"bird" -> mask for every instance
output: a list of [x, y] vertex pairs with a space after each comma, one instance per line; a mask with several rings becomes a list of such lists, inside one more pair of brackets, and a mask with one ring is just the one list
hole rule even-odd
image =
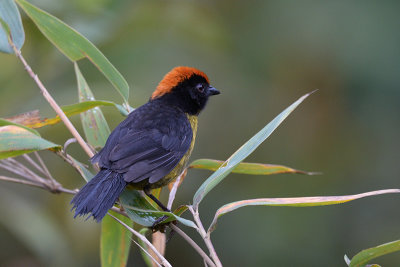
[[103, 148], [91, 158], [92, 164], [98, 164], [100, 170], [90, 181], [81, 188], [71, 201], [72, 208], [75, 212], [74, 219], [78, 216], [86, 216], [100, 222], [117, 201], [119, 196], [127, 186], [138, 190], [142, 190], [165, 211], [170, 211], [151, 193], [152, 189], [163, 187], [171, 182], [183, 171], [187, 164], [195, 143], [198, 123], [198, 116], [205, 107], [210, 96], [221, 94], [218, 90], [210, 85], [209, 79], [205, 73], [193, 67], [179, 66], [174, 68], [165, 75], [152, 94], [148, 102], [132, 111], [110, 134]]

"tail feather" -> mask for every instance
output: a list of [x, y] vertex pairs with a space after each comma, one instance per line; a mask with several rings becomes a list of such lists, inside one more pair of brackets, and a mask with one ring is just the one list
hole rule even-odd
[[107, 169], [103, 169], [84, 186], [74, 197], [71, 202], [73, 205], [72, 210], [75, 209], [75, 217], [89, 214], [98, 222], [100, 222], [107, 212], [113, 206], [117, 199], [124, 189], [126, 185], [126, 183], [121, 174], [112, 171]]

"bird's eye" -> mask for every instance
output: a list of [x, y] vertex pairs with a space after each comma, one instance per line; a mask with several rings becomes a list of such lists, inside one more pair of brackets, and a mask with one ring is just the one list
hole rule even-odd
[[198, 84], [196, 87], [197, 90], [201, 93], [203, 93], [205, 89], [205, 86], [202, 84]]

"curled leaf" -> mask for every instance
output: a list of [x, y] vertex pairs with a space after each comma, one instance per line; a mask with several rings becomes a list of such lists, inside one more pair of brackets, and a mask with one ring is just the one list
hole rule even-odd
[[[256, 163], [252, 163], [240, 162], [232, 171], [232, 173], [246, 174], [255, 175], [267, 175], [287, 173], [292, 173], [312, 175], [316, 173], [298, 170], [285, 166], [281, 165], [267, 164]], [[224, 162], [219, 160], [207, 159], [199, 159], [192, 162], [189, 166], [189, 168], [210, 170], [215, 172]]]
[[400, 193], [400, 189], [389, 189], [385, 190], [381, 190], [352, 195], [338, 196], [328, 196], [306, 197], [282, 198], [266, 198], [252, 199], [233, 202], [225, 205], [218, 209], [210, 226], [208, 231], [210, 232], [215, 229], [218, 218], [223, 215], [242, 207], [251, 206], [281, 206], [302, 207], [321, 206], [339, 204], [370, 196], [393, 193]]

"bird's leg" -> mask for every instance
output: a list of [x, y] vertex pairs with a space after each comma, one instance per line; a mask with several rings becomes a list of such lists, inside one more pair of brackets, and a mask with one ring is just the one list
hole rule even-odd
[[149, 187], [145, 187], [143, 190], [147, 196], [153, 200], [161, 209], [167, 212], [171, 212], [168, 208], [163, 205], [151, 192], [151, 189]]
[[[163, 210], [167, 212], [171, 212], [168, 208], [163, 205], [151, 192], [151, 190], [149, 187], [145, 187], [143, 190], [147, 196], [151, 199]], [[164, 216], [159, 217], [153, 224], [152, 226], [153, 230], [158, 230], [156, 226], [161, 223], [168, 218], [170, 217], [166, 215], [162, 215]]]

